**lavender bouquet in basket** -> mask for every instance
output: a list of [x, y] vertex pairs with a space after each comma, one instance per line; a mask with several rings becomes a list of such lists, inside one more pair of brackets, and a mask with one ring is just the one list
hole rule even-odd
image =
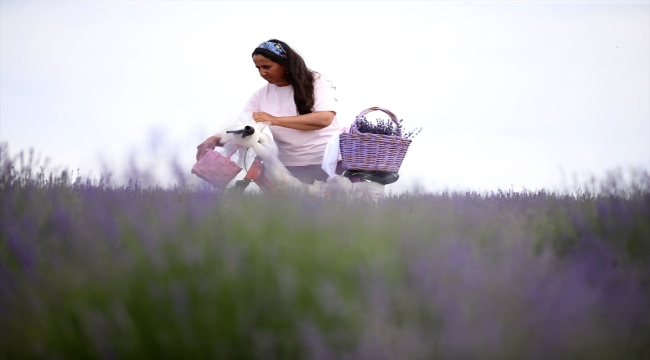
[[[409, 132], [403, 132], [403, 120], [398, 120], [393, 113], [383, 108], [373, 107], [363, 111], [357, 116], [350, 129], [349, 133], [340, 135], [340, 152], [344, 169], [351, 170], [392, 172], [397, 173], [405, 156], [413, 137], [421, 132], [421, 127]], [[391, 120], [377, 120], [375, 124], [367, 120], [365, 115], [373, 111], [382, 111], [388, 115]]]
[[363, 133], [378, 134], [392, 136], [399, 136], [405, 139], [411, 139], [421, 132], [422, 128], [420, 127], [408, 132], [404, 132], [403, 124], [403, 120], [399, 120], [396, 124], [392, 119], [378, 119], [376, 123], [373, 123], [364, 116], [356, 121], [357, 131]]

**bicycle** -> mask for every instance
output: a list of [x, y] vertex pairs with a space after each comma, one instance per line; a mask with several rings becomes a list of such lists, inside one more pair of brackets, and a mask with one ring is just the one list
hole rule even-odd
[[[234, 186], [227, 190], [234, 194], [241, 194], [253, 181], [264, 193], [274, 193], [284, 185], [297, 185], [297, 179], [290, 184], [278, 184], [278, 181], [272, 181], [278, 176], [273, 176], [271, 181], [267, 176], [265, 162], [271, 162], [277, 167], [280, 162], [272, 151], [259, 151], [265, 147], [255, 146], [257, 142], [239, 141], [237, 140], [256, 135], [256, 128], [250, 125], [246, 125], [243, 129], [226, 131], [228, 134], [241, 135], [240, 139], [236, 136], [232, 139], [242, 146], [247, 145], [253, 145], [256, 155], [251, 165], [243, 179], [235, 182]], [[381, 192], [383, 195], [383, 186], [394, 183], [399, 179], [399, 174], [395, 172], [369, 171], [359, 170], [346, 170], [340, 175], [349, 180], [352, 189], [356, 184], [370, 183], [376, 186], [381, 186]], [[292, 177], [286, 168], [281, 167]], [[307, 187], [311, 185], [305, 184], [304, 183], [303, 187]], [[270, 138], [264, 141], [272, 141]], [[357, 184], [357, 188], [362, 187]]]

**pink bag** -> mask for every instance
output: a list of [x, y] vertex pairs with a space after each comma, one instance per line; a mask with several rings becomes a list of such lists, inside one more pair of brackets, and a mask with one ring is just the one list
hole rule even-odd
[[191, 172], [214, 186], [218, 188], [225, 188], [231, 180], [235, 178], [242, 169], [236, 163], [230, 160], [231, 156], [240, 148], [237, 145], [232, 151], [225, 156], [211, 149], [207, 149], [205, 153], [192, 168]]

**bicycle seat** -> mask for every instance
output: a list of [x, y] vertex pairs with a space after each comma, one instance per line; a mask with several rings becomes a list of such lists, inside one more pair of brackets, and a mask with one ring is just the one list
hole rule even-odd
[[353, 170], [345, 170], [342, 175], [348, 178], [353, 182], [375, 182], [384, 185], [390, 184], [396, 182], [399, 178], [399, 174], [395, 172], [369, 171]]

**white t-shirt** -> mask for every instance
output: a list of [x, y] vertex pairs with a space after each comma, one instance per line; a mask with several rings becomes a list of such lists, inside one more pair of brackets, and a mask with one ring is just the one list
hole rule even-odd
[[[342, 128], [335, 116], [332, 122], [329, 126], [319, 130], [298, 130], [277, 126], [269, 126], [279, 151], [279, 160], [286, 166], [301, 166], [321, 164], [325, 148], [332, 135], [340, 132]], [[280, 87], [273, 84], [266, 84], [252, 95], [243, 112], [265, 112], [275, 117], [292, 116], [299, 115], [295, 106], [293, 89], [292, 85]], [[337, 112], [334, 90], [322, 76], [314, 73], [314, 112], [327, 111]]]

